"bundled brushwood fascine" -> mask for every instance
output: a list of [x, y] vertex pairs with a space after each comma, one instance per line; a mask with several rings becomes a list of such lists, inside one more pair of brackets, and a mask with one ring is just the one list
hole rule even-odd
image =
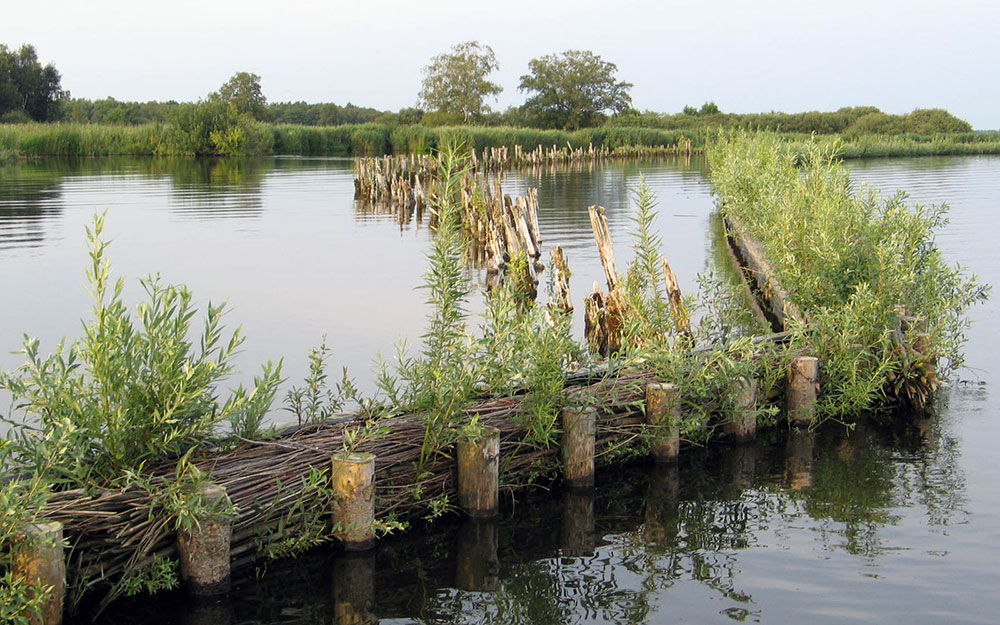
[[[372, 426], [359, 416], [348, 415], [329, 424], [301, 428], [275, 441], [250, 442], [228, 453], [205, 453], [189, 460], [227, 492], [233, 504], [232, 560], [236, 567], [254, 562], [271, 542], [280, 541], [306, 516], [310, 498], [321, 497], [309, 491], [308, 477], [312, 471], [329, 471], [330, 456], [347, 448], [376, 454], [376, 510], [378, 518], [406, 518], [426, 514], [432, 501], [447, 497], [451, 503], [457, 491], [454, 460], [441, 454], [417, 473], [424, 424], [419, 414], [385, 418], [376, 424], [385, 431], [378, 437], [357, 436]], [[126, 573], [143, 568], [158, 558], [176, 557], [174, 521], [160, 495], [136, 486], [123, 490], [105, 489], [64, 491], [50, 496], [46, 517], [63, 523], [71, 549], [70, 584], [80, 592], [109, 585]], [[585, 394], [598, 408], [597, 454], [608, 454], [639, 440], [643, 426], [641, 403], [649, 373], [634, 372], [600, 377], [581, 376], [564, 391], [569, 402]], [[476, 414], [480, 423], [501, 430], [502, 489], [513, 489], [530, 484], [541, 465], [555, 466], [559, 448], [539, 448], [524, 443], [525, 431], [516, 419], [521, 409], [519, 397], [482, 400], [465, 410], [470, 419]], [[152, 471], [151, 484], [165, 484], [173, 479], [177, 465], [166, 462]]]

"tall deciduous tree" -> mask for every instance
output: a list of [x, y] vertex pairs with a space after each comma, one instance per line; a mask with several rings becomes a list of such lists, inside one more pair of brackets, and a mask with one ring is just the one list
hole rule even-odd
[[460, 114], [465, 122], [478, 117], [490, 110], [485, 103], [486, 99], [498, 95], [502, 90], [501, 86], [488, 80], [488, 76], [499, 68], [494, 52], [491, 47], [474, 40], [453, 45], [451, 52], [433, 56], [430, 64], [423, 69], [424, 77], [419, 97], [421, 106], [427, 110], [451, 114]]
[[624, 112], [632, 105], [629, 93], [632, 83], [616, 80], [617, 65], [605, 61], [590, 51], [568, 50], [558, 55], [553, 54], [533, 59], [529, 64], [530, 74], [521, 76], [519, 90], [531, 93], [524, 105], [526, 112], [533, 117], [538, 125], [557, 128], [574, 129], [594, 125], [600, 121], [605, 111]]
[[35, 47], [25, 44], [16, 52], [10, 49], [5, 44], [0, 44], [0, 118], [26, 117], [36, 121], [49, 121], [57, 118], [59, 114], [59, 104], [70, 95], [60, 87], [61, 76], [52, 64], [42, 66], [37, 58]]
[[268, 117], [267, 101], [261, 87], [261, 77], [255, 73], [239, 72], [231, 77], [220, 89], [209, 96], [209, 100], [218, 100], [232, 104], [239, 114], [246, 114], [259, 121], [265, 121]]

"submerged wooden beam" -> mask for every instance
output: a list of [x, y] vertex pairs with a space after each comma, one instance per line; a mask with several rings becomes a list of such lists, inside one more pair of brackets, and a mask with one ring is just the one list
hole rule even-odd
[[775, 331], [780, 332], [790, 329], [794, 323], [800, 326], [808, 325], [808, 319], [790, 299], [788, 291], [783, 287], [778, 279], [776, 270], [767, 258], [759, 242], [746, 235], [739, 223], [729, 216], [723, 218], [728, 243], [736, 256], [741, 270], [746, 277], [752, 281], [751, 290], [760, 300], [763, 310], [771, 322]]

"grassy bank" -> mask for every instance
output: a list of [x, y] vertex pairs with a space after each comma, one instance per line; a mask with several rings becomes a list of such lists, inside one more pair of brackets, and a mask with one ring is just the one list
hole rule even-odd
[[[141, 125], [17, 124], [0, 125], [0, 153], [28, 156], [186, 155], [215, 153], [236, 155], [267, 154], [311, 156], [374, 156], [392, 153], [427, 153], [454, 139], [478, 149], [519, 145], [528, 151], [540, 146], [606, 147], [612, 149], [634, 146], [663, 147], [690, 139], [694, 148], [700, 151], [717, 137], [706, 129], [664, 130], [652, 128], [606, 126], [583, 129], [574, 132], [517, 127], [435, 127], [370, 124], [331, 126], [274, 125], [240, 121], [222, 131], [213, 130], [209, 122], [180, 133], [176, 125], [162, 124]], [[1000, 132], [982, 133], [969, 132], [931, 135], [908, 134], [886, 135], [863, 135], [844, 140], [835, 135], [824, 135], [818, 141], [824, 144], [840, 141], [838, 152], [844, 158], [935, 155], [1000, 154]], [[810, 140], [808, 135], [788, 133], [781, 136], [794, 144], [803, 145]]]

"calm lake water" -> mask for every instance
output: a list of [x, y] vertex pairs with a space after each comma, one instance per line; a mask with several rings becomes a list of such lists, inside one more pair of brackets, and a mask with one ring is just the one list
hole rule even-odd
[[[500, 522], [481, 526], [452, 520], [384, 542], [372, 557], [353, 559], [323, 549], [295, 562], [271, 564], [263, 575], [245, 574], [231, 598], [199, 605], [175, 595], [120, 606], [103, 617], [103, 623], [335, 623], [339, 622], [424, 623], [661, 623], [685, 622], [844, 623], [995, 623], [1000, 617], [1000, 510], [996, 381], [1000, 305], [995, 300], [973, 310], [967, 365], [943, 399], [937, 417], [888, 430], [863, 426], [849, 435], [835, 426], [810, 437], [770, 431], [753, 446], [691, 450], [672, 471], [640, 466], [600, 474], [593, 497], [545, 492], [519, 500]], [[0, 365], [11, 369], [24, 331], [40, 338], [46, 351], [62, 336], [76, 337], [89, 306], [84, 274], [87, 258], [83, 230], [96, 211], [106, 210], [112, 264], [129, 282], [129, 297], [137, 297], [137, 278], [158, 270], [166, 281], [189, 285], [200, 302], [229, 301], [229, 323], [242, 325], [248, 339], [239, 361], [245, 380], [263, 360], [285, 357], [287, 377], [299, 380], [306, 370], [306, 351], [327, 334], [334, 367], [345, 366], [366, 390], [371, 388], [370, 363], [378, 351], [390, 358], [400, 337], [416, 347], [425, 316], [419, 286], [429, 235], [426, 227], [367, 213], [354, 203], [350, 161], [305, 159], [212, 162], [101, 159], [72, 162], [29, 162], [0, 170]], [[511, 175], [505, 183], [510, 193], [538, 185], [544, 248], [563, 245], [574, 273], [573, 298], [577, 303], [603, 276], [590, 231], [587, 204], [604, 204], [616, 238], [619, 268], [628, 261], [629, 192], [643, 174], [658, 196], [665, 251], [687, 293], [695, 291], [695, 275], [717, 267], [720, 256], [704, 162], [697, 159]], [[952, 157], [851, 162], [855, 178], [886, 190], [906, 189], [914, 201], [951, 204], [952, 222], [938, 238], [947, 256], [994, 285], [1000, 278], [994, 233], [1000, 225], [1000, 158]]]

